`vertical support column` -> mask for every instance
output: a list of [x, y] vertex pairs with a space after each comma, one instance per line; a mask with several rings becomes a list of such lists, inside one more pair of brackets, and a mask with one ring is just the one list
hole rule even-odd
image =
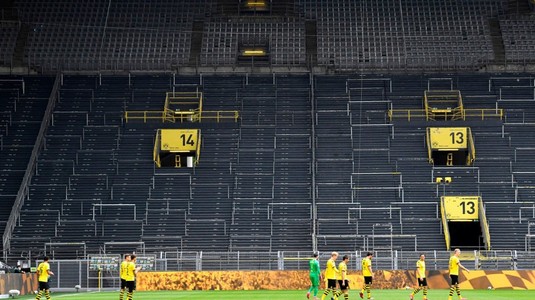
[[203, 252], [201, 251], [199, 252], [197, 252], [196, 257], [196, 271], [202, 271], [202, 262]]
[[396, 250], [394, 251], [393, 264], [393, 270], [397, 270], [399, 269], [398, 265], [399, 267], [399, 263], [398, 259], [399, 261], [398, 251]]
[[480, 269], [479, 264], [479, 251], [475, 250], [474, 251], [474, 270], [476, 270]]
[[278, 265], [278, 270], [284, 270], [284, 255], [282, 251], [278, 251], [277, 254], [278, 261], [277, 259]]

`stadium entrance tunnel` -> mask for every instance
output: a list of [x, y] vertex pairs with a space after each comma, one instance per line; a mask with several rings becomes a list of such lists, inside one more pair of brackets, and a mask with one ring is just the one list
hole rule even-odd
[[200, 145], [201, 141], [200, 134], [200, 130], [196, 129], [159, 129], [156, 135], [153, 153], [153, 159], [157, 168], [168, 167], [178, 168], [185, 167], [192, 168], [193, 166], [198, 164], [200, 156]]
[[445, 151], [433, 151], [432, 154], [433, 161], [436, 166], [466, 166], [467, 159], [468, 155], [468, 151], [451, 151], [453, 152]]
[[469, 127], [428, 127], [426, 131], [426, 141], [428, 152], [428, 158], [430, 163], [440, 166], [462, 166], [471, 165], [475, 159], [475, 150], [473, 138], [471, 130]]
[[485, 247], [483, 239], [482, 230], [480, 222], [454, 222], [450, 221], [448, 224], [450, 234], [451, 242], [451, 248], [457, 248], [474, 250], [478, 250], [485, 249]]
[[454, 248], [485, 250], [491, 250], [491, 245], [490, 234], [484, 206], [480, 196], [474, 196], [467, 195], [463, 196], [441, 196], [441, 215], [447, 250]]
[[192, 168], [194, 164], [194, 156], [188, 155], [190, 154], [174, 153], [164, 153], [160, 154], [161, 167], [169, 167], [176, 168], [185, 167]]

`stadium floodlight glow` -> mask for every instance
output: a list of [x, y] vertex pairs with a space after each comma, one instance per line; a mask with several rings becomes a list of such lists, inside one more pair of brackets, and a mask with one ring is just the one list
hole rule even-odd
[[20, 291], [15, 289], [11, 290], [8, 291], [10, 292], [8, 292], [11, 298], [15, 298], [20, 295]]
[[247, 7], [262, 7], [260, 8], [266, 7], [266, 3], [265, 1], [249, 0], [248, 0], [246, 4]]
[[265, 50], [261, 49], [247, 49], [243, 51], [243, 55], [246, 56], [265, 56], [266, 54]]

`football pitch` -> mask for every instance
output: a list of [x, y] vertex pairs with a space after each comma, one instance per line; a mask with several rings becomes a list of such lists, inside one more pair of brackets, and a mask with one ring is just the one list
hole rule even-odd
[[[198, 299], [237, 300], [273, 300], [306, 299], [306, 291], [161, 291], [157, 292], [138, 292], [134, 294], [134, 300], [145, 300]], [[489, 290], [472, 290], [470, 291], [463, 291], [462, 295], [469, 300], [508, 300], [512, 299], [517, 300], [531, 300], [535, 299], [535, 291]], [[52, 299], [111, 300], [115, 300], [119, 299], [119, 292], [89, 292], [87, 293], [52, 293]], [[410, 290], [377, 290], [372, 292], [372, 297], [376, 300], [398, 300], [409, 299]], [[428, 297], [431, 300], [442, 299], [446, 300], [448, 296], [448, 290], [430, 290]], [[350, 299], [359, 299], [358, 291], [352, 290], [350, 293]], [[23, 296], [16, 299], [34, 299], [36, 296]], [[421, 292], [414, 297], [417, 300], [423, 299]], [[458, 299], [455, 294], [454, 299]]]

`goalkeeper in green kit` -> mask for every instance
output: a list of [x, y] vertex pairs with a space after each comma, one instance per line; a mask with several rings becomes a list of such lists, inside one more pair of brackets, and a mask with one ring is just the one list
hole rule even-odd
[[311, 286], [307, 294], [307, 298], [310, 299], [311, 292], [313, 292], [314, 300], [318, 300], [317, 294], [318, 294], [321, 277], [320, 265], [318, 260], [320, 256], [316, 253], [313, 254], [313, 260], [312, 258], [309, 262], [310, 272], [309, 277], [310, 275]]

